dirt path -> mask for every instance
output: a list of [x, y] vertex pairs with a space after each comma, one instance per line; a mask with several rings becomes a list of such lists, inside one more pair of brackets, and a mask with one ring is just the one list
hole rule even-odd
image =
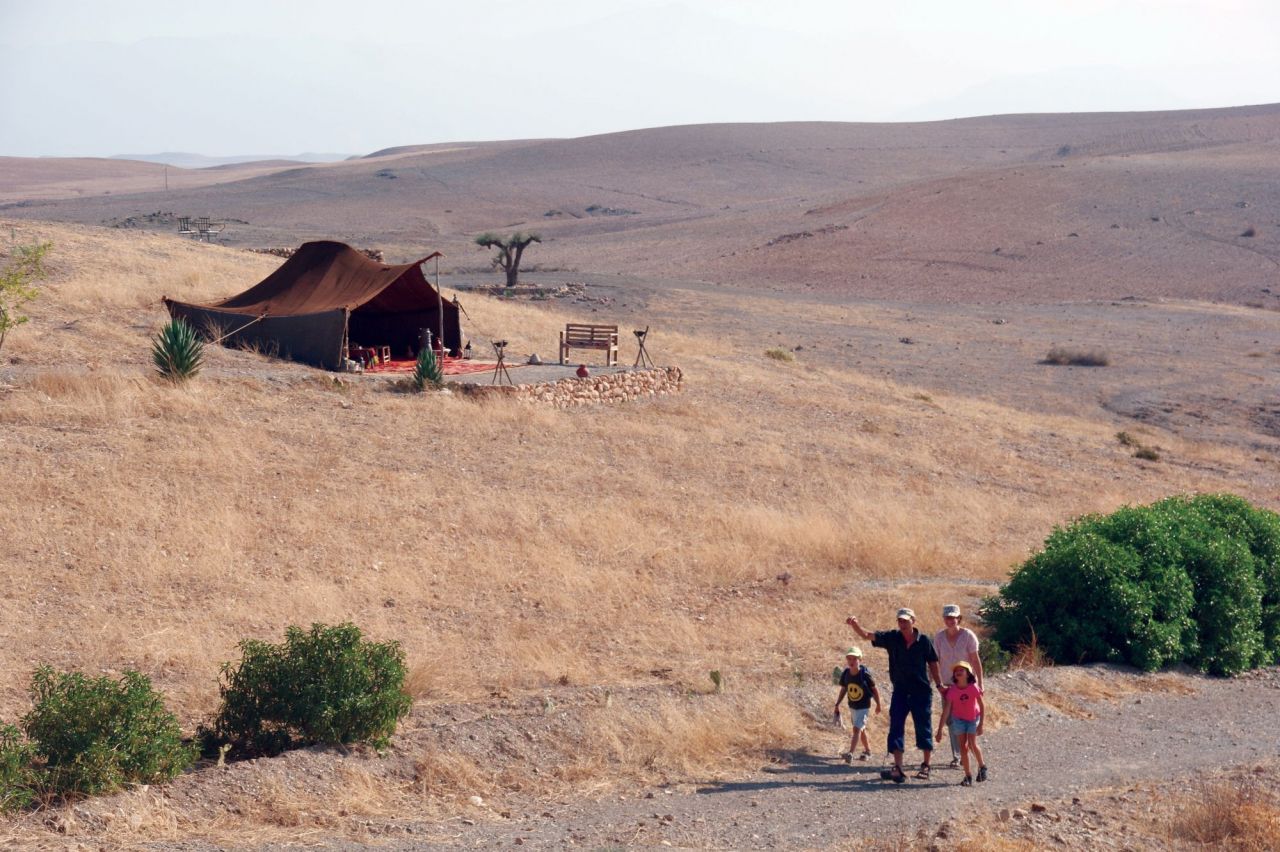
[[[395, 841], [391, 848], [421, 848], [424, 843], [471, 847], [526, 845], [534, 846], [751, 848], [768, 847], [808, 848], [847, 845], [858, 839], [912, 837], [920, 827], [931, 831], [949, 818], [974, 813], [990, 814], [1114, 786], [1192, 776], [1227, 766], [1274, 761], [1280, 754], [1280, 732], [1272, 722], [1280, 703], [1280, 670], [1273, 669], [1232, 681], [1179, 676], [1174, 692], [1134, 692], [1078, 705], [1090, 718], [1036, 704], [984, 740], [992, 779], [970, 789], [959, 787], [960, 771], [942, 768], [927, 782], [913, 780], [899, 787], [880, 780], [878, 764], [845, 765], [836, 755], [834, 732], [812, 751], [787, 753], [755, 776], [739, 781], [633, 792], [597, 802], [559, 804], [536, 813], [513, 814], [508, 818], [413, 825], [414, 840]], [[1052, 685], [1039, 677], [1015, 674], [991, 680], [990, 693], [1016, 698]], [[877, 724], [877, 740], [884, 734], [883, 716]], [[1078, 846], [1096, 842], [1080, 838]]]

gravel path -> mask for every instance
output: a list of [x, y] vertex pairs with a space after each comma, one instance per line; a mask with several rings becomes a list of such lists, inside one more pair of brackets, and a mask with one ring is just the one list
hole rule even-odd
[[[990, 814], [1102, 788], [1190, 775], [1226, 766], [1271, 761], [1280, 755], [1280, 732], [1272, 722], [1280, 703], [1280, 670], [1271, 669], [1231, 681], [1179, 675], [1177, 692], [1132, 692], [1116, 699], [1082, 703], [1093, 718], [1080, 718], [1036, 704], [984, 739], [992, 780], [972, 788], [959, 788], [960, 771], [942, 768], [927, 782], [913, 780], [900, 787], [880, 780], [878, 764], [845, 765], [835, 754], [835, 735], [830, 736], [831, 754], [814, 751], [786, 753], [755, 776], [738, 781], [635, 792], [597, 802], [565, 803], [534, 813], [477, 820], [407, 826], [415, 836], [392, 842], [391, 848], [423, 848], [423, 844], [474, 847], [525, 845], [531, 846], [756, 848], [761, 847], [807, 848], [846, 845], [857, 839], [911, 837], [919, 827], [932, 829], [949, 818], [976, 812]], [[1052, 677], [1034, 673], [998, 676], [987, 684], [993, 701], [1003, 694], [1012, 698], [1053, 686]], [[884, 733], [884, 716], [876, 723], [877, 739]], [[1195, 694], [1177, 694], [1191, 686]]]

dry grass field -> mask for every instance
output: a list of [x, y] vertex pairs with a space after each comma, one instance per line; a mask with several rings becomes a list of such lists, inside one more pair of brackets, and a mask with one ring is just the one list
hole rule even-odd
[[[374, 842], [369, 821], [409, 813], [437, 816], [441, 844], [473, 792], [495, 801], [586, 801], [627, 784], [732, 777], [812, 740], [829, 673], [850, 638], [843, 616], [886, 627], [897, 605], [912, 604], [932, 630], [944, 601], [972, 608], [1055, 526], [1081, 514], [1191, 491], [1231, 491], [1280, 509], [1280, 411], [1273, 396], [1280, 355], [1280, 203], [1273, 169], [1280, 110], [1260, 108], [1119, 117], [1002, 117], [919, 126], [797, 125], [663, 129], [589, 139], [402, 148], [361, 162], [198, 178], [208, 186], [139, 194], [151, 172], [1, 163], [0, 251], [48, 239], [52, 275], [0, 355], [1, 720], [23, 714], [29, 673], [42, 663], [96, 674], [138, 669], [152, 678], [189, 732], [216, 708], [218, 670], [245, 637], [279, 640], [286, 625], [353, 620], [375, 639], [399, 639], [408, 654], [415, 707], [385, 761], [314, 751], [185, 776], [168, 792], [138, 789], [80, 815], [72, 809], [5, 820], [0, 836], [13, 845], [173, 843]], [[444, 394], [410, 395], [375, 377], [341, 377], [243, 352], [210, 350], [202, 376], [180, 388], [156, 380], [149, 367], [150, 337], [165, 319], [159, 298], [217, 299], [264, 278], [280, 261], [239, 249], [323, 237], [386, 248], [390, 258], [447, 250], [446, 284], [484, 280], [476, 230], [538, 227], [533, 281], [586, 280], [592, 301], [513, 302], [463, 293], [477, 352], [497, 337], [547, 358], [568, 319], [654, 326], [653, 355], [685, 370], [685, 392], [640, 403], [563, 411]], [[98, 226], [159, 211], [238, 218], [225, 246], [190, 243], [163, 231]], [[1036, 706], [1087, 722], [1091, 710], [1047, 692], [992, 711], [995, 728]], [[1081, 678], [1060, 681], [1086, 700], [1130, 701], [1138, 688]], [[1045, 364], [1052, 350], [1105, 353], [1107, 367]], [[1158, 462], [1134, 458], [1135, 443], [1158, 451]], [[709, 671], [723, 672], [725, 692], [714, 693]]]
[[[1115, 438], [1117, 417], [1096, 405], [1006, 403], [897, 381], [867, 366], [808, 359], [804, 350], [790, 363], [765, 358], [760, 331], [777, 324], [778, 306], [737, 293], [699, 294], [677, 288], [647, 294], [646, 311], [665, 318], [659, 359], [685, 368], [688, 388], [683, 394], [642, 403], [565, 412], [450, 396], [401, 394], [384, 382], [343, 379], [247, 353], [212, 350], [206, 371], [186, 388], [153, 379], [148, 370], [149, 335], [164, 321], [158, 296], [219, 297], [262, 277], [279, 261], [162, 236], [7, 221], [19, 244], [50, 240], [53, 275], [30, 308], [32, 322], [11, 336], [0, 367], [0, 458], [8, 486], [0, 493], [0, 537], [5, 541], [0, 719], [26, 711], [26, 678], [41, 663], [94, 673], [136, 668], [153, 678], [189, 730], [215, 709], [218, 666], [248, 637], [277, 640], [286, 625], [353, 620], [376, 638], [403, 642], [418, 703], [408, 730], [422, 729], [440, 706], [481, 708], [554, 692], [570, 705], [603, 693], [640, 696], [603, 715], [584, 709], [573, 755], [546, 789], [598, 790], [625, 777], [680, 777], [747, 766], [769, 749], [795, 744], [805, 736], [805, 712], [784, 696], [798, 683], [822, 683], [848, 639], [842, 616], [856, 612], [874, 625], [904, 601], [925, 615], [924, 626], [937, 627], [935, 614], [947, 600], [972, 606], [1058, 522], [1183, 491], [1231, 490], [1274, 508], [1279, 465], [1266, 436], [1237, 434], [1233, 443], [1147, 426], [1133, 427], [1164, 450], [1164, 463], [1143, 463]], [[349, 796], [385, 811], [403, 808], [405, 795], [429, 800], [478, 784], [499, 794], [512, 780], [485, 768], [484, 761], [423, 746], [405, 785], [348, 778]], [[305, 826], [342, 835], [345, 819], [297, 816], [297, 801], [255, 791], [256, 805], [220, 811], [205, 830], [180, 813], [139, 822], [133, 837], [229, 836]], [[471, 296], [469, 333], [480, 340], [508, 336], [517, 350], [547, 351], [573, 306], [533, 306]], [[824, 323], [845, 307], [789, 302], [788, 311]], [[709, 670], [722, 670], [730, 691], [697, 704], [671, 696], [711, 693]], [[721, 333], [690, 304], [716, 305], [740, 334]], [[266, 812], [294, 801], [292, 818]]]

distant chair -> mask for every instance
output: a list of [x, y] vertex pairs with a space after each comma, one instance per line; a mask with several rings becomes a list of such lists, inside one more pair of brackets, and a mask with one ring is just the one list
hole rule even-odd
[[207, 242], [211, 242], [213, 238], [219, 235], [225, 227], [224, 223], [212, 222], [206, 217], [199, 217], [195, 221], [197, 235], [196, 240], [203, 239]]
[[197, 233], [196, 229], [192, 226], [192, 221], [191, 217], [179, 217], [179, 235], [191, 236], [195, 237]]

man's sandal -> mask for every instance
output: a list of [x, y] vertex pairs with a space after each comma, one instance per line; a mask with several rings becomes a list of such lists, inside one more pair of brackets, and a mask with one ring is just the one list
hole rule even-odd
[[885, 780], [890, 780], [897, 784], [905, 783], [906, 777], [902, 770], [895, 766], [881, 771], [881, 777]]
[[953, 769], [959, 768], [960, 764], [960, 757], [953, 757], [950, 761], [948, 768]]
[[914, 776], [916, 779], [927, 780], [930, 778], [930, 764], [922, 764]]

